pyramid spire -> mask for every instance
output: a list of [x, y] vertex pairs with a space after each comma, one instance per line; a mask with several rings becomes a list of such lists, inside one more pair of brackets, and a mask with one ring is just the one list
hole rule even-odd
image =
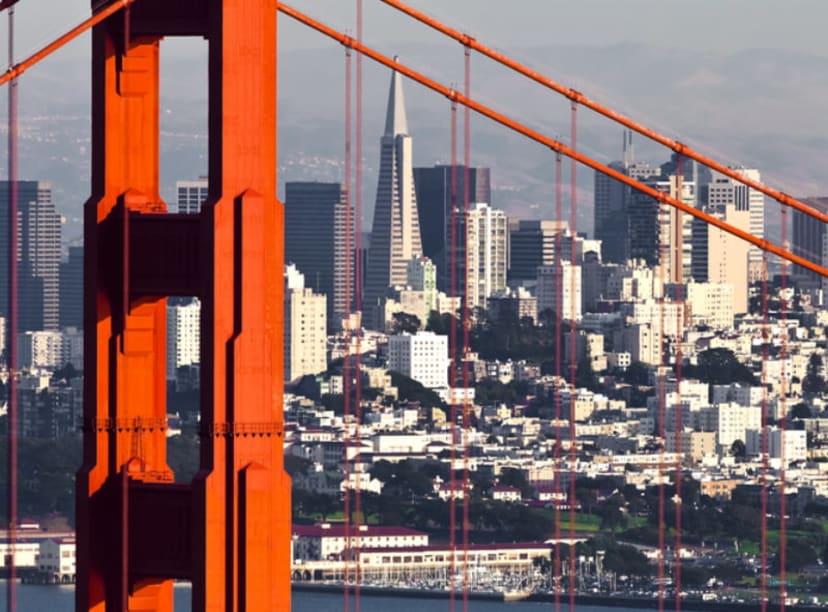
[[[385, 131], [385, 136], [394, 136], [400, 134], [408, 134], [407, 123], [402, 85], [402, 78], [398, 71], [393, 70], [388, 101]], [[396, 55], [393, 60], [398, 61], [398, 57]]]

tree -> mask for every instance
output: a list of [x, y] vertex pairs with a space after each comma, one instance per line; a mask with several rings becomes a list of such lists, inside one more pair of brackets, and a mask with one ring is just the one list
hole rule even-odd
[[684, 372], [687, 377], [697, 378], [703, 382], [722, 385], [730, 384], [735, 382], [755, 385], [759, 383], [752, 371], [744, 364], [739, 361], [731, 350], [724, 348], [712, 348], [698, 354], [698, 366], [686, 366]]
[[393, 314], [392, 319], [392, 334], [399, 334], [404, 333], [415, 334], [421, 327], [421, 320], [416, 315], [404, 312], [398, 312]]
[[580, 360], [577, 365], [575, 382], [577, 388], [585, 388], [592, 391], [600, 391], [600, 385], [597, 377], [593, 369], [590, 359], [586, 358]]
[[807, 403], [802, 402], [793, 406], [790, 414], [791, 418], [796, 419], [805, 419], [813, 417], [811, 411]]
[[649, 384], [649, 367], [645, 364], [639, 361], [633, 361], [623, 374], [622, 377], [627, 384], [641, 386], [645, 386]]
[[823, 375], [823, 358], [817, 353], [812, 353], [810, 357], [806, 370], [806, 374], [802, 382], [802, 388], [804, 393], [811, 395], [820, 394], [826, 390], [826, 381]]
[[746, 446], [743, 440], [738, 439], [733, 442], [731, 446], [730, 451], [731, 456], [736, 457], [742, 458], [746, 456]]

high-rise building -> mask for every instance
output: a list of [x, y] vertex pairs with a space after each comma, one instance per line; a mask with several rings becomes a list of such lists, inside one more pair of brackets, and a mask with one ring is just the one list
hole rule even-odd
[[201, 210], [202, 205], [206, 201], [208, 194], [208, 180], [205, 176], [198, 179], [190, 181], [179, 181], [176, 183], [177, 199], [177, 212], [185, 214], [198, 214]]
[[[596, 172], [594, 176], [594, 237], [602, 242], [601, 260], [606, 262], [623, 263], [630, 258], [627, 217], [632, 191], [629, 187], [606, 175]], [[632, 178], [643, 181], [658, 175], [659, 170], [645, 163], [635, 162], [631, 132], [625, 131], [623, 137], [623, 160], [611, 162], [609, 167]]]
[[[438, 275], [438, 288], [445, 292], [451, 291], [451, 284], [449, 264], [451, 235], [452, 202], [454, 198], [454, 208], [459, 212], [464, 210], [466, 194], [465, 184], [467, 173], [465, 165], [436, 165], [432, 167], [415, 167], [413, 171], [418, 213], [420, 223], [423, 254], [431, 259], [437, 267]], [[468, 167], [468, 203], [482, 202], [492, 203], [490, 168]], [[457, 221], [458, 225], [463, 221], [458, 216]], [[452, 176], [454, 181], [454, 189], [452, 189]]]
[[457, 277], [468, 292], [468, 308], [480, 307], [485, 309], [487, 298], [506, 289], [508, 261], [508, 221], [504, 212], [493, 208], [484, 203], [477, 203], [468, 213], [465, 225], [467, 253], [465, 261], [459, 261]]
[[401, 76], [395, 70], [392, 74], [384, 134], [380, 141], [380, 159], [377, 191], [365, 280], [364, 307], [366, 327], [375, 328], [381, 324], [370, 314], [376, 311], [375, 306], [391, 286], [405, 284], [407, 263], [412, 257], [423, 254], [412, 166], [412, 140], [409, 135], [405, 110]]
[[562, 258], [568, 260], [569, 253], [563, 244], [563, 237], [569, 233], [568, 223], [564, 221], [542, 220], [515, 220], [510, 223], [509, 258], [509, 269], [508, 276], [510, 281], [521, 282], [535, 279], [538, 266], [549, 266], [555, 264], [555, 252], [559, 238], [561, 242]]
[[324, 371], [327, 367], [326, 353], [327, 341], [326, 296], [314, 293], [311, 289], [304, 286], [304, 276], [292, 265], [287, 265], [285, 272], [284, 314], [285, 312], [284, 339], [284, 381], [292, 381], [304, 375], [313, 375]]
[[[59, 279], [61, 224], [61, 217], [56, 211], [51, 198], [51, 188], [49, 183], [34, 181], [18, 181], [18, 277], [19, 281], [18, 328], [19, 332], [45, 330], [57, 330], [59, 326]], [[8, 275], [8, 237], [9, 181], [0, 181], [0, 315], [8, 315], [9, 280]]]
[[[664, 267], [661, 272], [665, 282], [682, 282], [691, 275], [692, 251], [692, 221], [694, 217], [666, 204], [663, 204], [645, 193], [636, 191], [631, 194], [627, 211], [629, 255], [630, 259], [641, 259], [649, 266], [654, 267], [660, 264]], [[681, 201], [692, 206], [696, 199], [696, 187], [694, 182], [683, 180], [680, 183], [676, 175], [641, 181], [648, 186], [678, 199], [681, 190]]]
[[346, 200], [341, 183], [305, 182], [287, 182], [285, 189], [285, 261], [294, 264], [305, 277], [305, 285], [315, 293], [327, 296], [327, 317], [332, 322], [340, 320], [348, 310], [348, 293], [353, 298], [353, 280], [349, 292], [348, 283], [349, 267], [352, 275], [355, 268], [354, 250], [355, 246], [353, 218], [346, 218]]
[[68, 250], [68, 257], [66, 261], [61, 261], [59, 265], [59, 281], [60, 295], [59, 322], [61, 328], [68, 327], [83, 328], [83, 271], [84, 251], [83, 246], [70, 246]]
[[[749, 230], [752, 235], [761, 239], [765, 236], [765, 229], [764, 215], [765, 207], [763, 194], [733, 179], [714, 172], [707, 188], [707, 206], [710, 211], [722, 213], [727, 205], [732, 205], [737, 212], [744, 211], [749, 214]], [[762, 250], [752, 245], [749, 251], [749, 272], [751, 280], [757, 280], [761, 277], [762, 263]], [[733, 168], [739, 175], [757, 182], [761, 180], [760, 172], [755, 169]]]
[[[791, 210], [792, 222], [792, 238], [791, 249], [793, 253], [811, 261], [818, 263], [821, 261], [823, 241], [826, 234], [825, 225], [822, 221], [797, 210]], [[821, 279], [817, 273], [795, 265], [792, 269], [792, 274], [799, 285], [803, 286], [816, 287], [820, 285]], [[828, 214], [828, 197], [816, 197], [812, 198], [800, 198], [800, 200], [824, 214]]]
[[200, 364], [200, 301], [195, 298], [169, 298], [167, 305], [167, 380], [175, 380], [178, 367], [189, 366]]

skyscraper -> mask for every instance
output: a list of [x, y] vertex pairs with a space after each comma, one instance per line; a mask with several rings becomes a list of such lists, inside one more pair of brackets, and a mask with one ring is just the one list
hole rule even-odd
[[477, 203], [474, 208], [467, 213], [466, 234], [467, 256], [463, 262], [458, 262], [458, 271], [457, 278], [461, 280], [468, 274], [468, 282], [464, 285], [468, 291], [468, 308], [486, 307], [487, 298], [506, 289], [508, 258], [508, 223], [504, 212], [490, 207], [484, 203]]
[[[61, 218], [56, 211], [51, 199], [51, 187], [48, 183], [35, 181], [18, 181], [18, 266], [19, 290], [18, 313], [18, 331], [57, 330], [59, 325], [59, 281]], [[8, 267], [8, 229], [9, 181], [0, 181], [0, 314], [7, 317], [9, 288]]]
[[[627, 218], [629, 206], [634, 193], [628, 186], [597, 171], [594, 176], [594, 237], [602, 242], [602, 262], [624, 263], [630, 256]], [[624, 131], [623, 159], [609, 164], [610, 168], [638, 180], [648, 179], [659, 174], [659, 170], [648, 164], [634, 161], [634, 152], [630, 132]]]
[[70, 246], [68, 250], [68, 259], [64, 262], [60, 262], [59, 269], [60, 304], [59, 315], [60, 328], [69, 327], [83, 328], [83, 270], [84, 250], [83, 246]]
[[[817, 219], [797, 210], [791, 210], [792, 222], [792, 239], [791, 250], [797, 255], [815, 262], [820, 263], [823, 251], [823, 241], [826, 234], [824, 223]], [[821, 277], [816, 273], [799, 266], [793, 266], [792, 273], [799, 286], [819, 287], [822, 281]], [[811, 198], [799, 198], [805, 203], [823, 213], [828, 215], [828, 197], [815, 197]], [[826, 265], [824, 260], [821, 265]]]
[[405, 284], [407, 263], [412, 257], [422, 254], [421, 240], [412, 164], [412, 140], [408, 133], [401, 76], [394, 70], [391, 81], [384, 134], [380, 140], [381, 149], [377, 192], [365, 280], [364, 305], [367, 326], [375, 328], [380, 324], [371, 313], [375, 311], [374, 307], [390, 286]]
[[[305, 277], [305, 285], [316, 293], [327, 296], [327, 314], [330, 321], [339, 320], [347, 311], [347, 279], [349, 261], [353, 275], [354, 221], [346, 219], [346, 206], [341, 183], [304, 182], [287, 182], [285, 190], [285, 261], [294, 264]], [[351, 238], [346, 239], [350, 228]], [[346, 253], [349, 244], [351, 253]], [[353, 283], [350, 291], [353, 296]]]
[[[439, 289], [446, 292], [450, 291], [450, 271], [448, 267], [448, 259], [450, 251], [450, 238], [452, 198], [452, 168], [454, 168], [455, 192], [455, 205], [458, 211], [462, 211], [464, 207], [466, 172], [466, 166], [436, 165], [432, 167], [417, 167], [413, 168], [418, 215], [420, 222], [423, 254], [431, 259], [437, 268]], [[489, 168], [468, 167], [469, 203], [485, 202], [491, 204], [492, 200], [490, 172]]]
[[179, 181], [176, 183], [177, 197], [177, 212], [187, 214], [199, 214], [202, 204], [206, 201], [208, 194], [208, 180], [205, 176], [196, 180], [188, 181]]
[[[642, 192], [633, 191], [631, 195], [627, 211], [628, 217], [628, 229], [629, 259], [642, 259], [651, 267], [663, 264], [663, 273], [665, 282], [682, 282], [691, 275], [692, 253], [692, 216], [679, 211], [671, 206], [659, 203], [656, 199]], [[695, 183], [685, 180], [680, 183], [681, 195], [679, 199], [679, 181], [676, 175], [642, 181], [648, 186], [692, 206], [695, 201]]]
[[555, 264], [555, 251], [560, 236], [563, 259], [570, 260], [570, 252], [563, 244], [564, 236], [569, 234], [568, 222], [564, 221], [542, 220], [516, 220], [511, 223], [509, 248], [510, 252], [509, 263], [509, 280], [518, 282], [536, 279], [538, 266], [546, 266]]

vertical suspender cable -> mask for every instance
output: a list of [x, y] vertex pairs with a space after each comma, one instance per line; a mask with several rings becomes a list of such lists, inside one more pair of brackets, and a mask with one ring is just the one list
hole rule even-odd
[[656, 215], [655, 226], [658, 261], [657, 289], [659, 293], [658, 306], [658, 333], [653, 333], [651, 323], [651, 336], [655, 342], [655, 347], [658, 352], [657, 361], [656, 385], [658, 396], [658, 436], [660, 444], [657, 479], [658, 483], [658, 551], [657, 576], [657, 603], [659, 612], [664, 612], [666, 575], [665, 568], [666, 555], [665, 526], [665, 467], [666, 423], [667, 414], [666, 405], [666, 378], [664, 373], [665, 313], [665, 270], [668, 248], [664, 241], [663, 226], [666, 218], [668, 223], [671, 211], [663, 204], [656, 203], [655, 211]]
[[[8, 557], [9, 561], [9, 578], [7, 590], [7, 607], [10, 612], [16, 611], [17, 592], [16, 587], [17, 499], [18, 419], [17, 383], [15, 369], [17, 365], [18, 293], [18, 267], [17, 263], [18, 235], [17, 133], [18, 81], [15, 77], [9, 82], [8, 97], [8, 269], [9, 280], [8, 369], [8, 417], [7, 421], [9, 442], [8, 449], [8, 534], [11, 553]], [[14, 64], [14, 6], [8, 9], [8, 59], [10, 69]]]
[[[457, 417], [457, 399], [453, 395], [450, 399], [449, 425], [451, 438], [449, 480], [449, 574], [448, 578], [449, 598], [449, 610], [453, 612], [455, 608], [455, 580], [457, 547], [456, 542], [456, 490], [457, 484], [455, 468], [456, 457]], [[451, 140], [450, 193], [450, 248], [449, 257], [450, 289], [452, 297], [458, 296], [458, 273], [457, 258], [458, 236], [457, 173], [457, 103], [452, 100], [450, 109], [451, 115], [450, 124]], [[452, 389], [456, 388], [459, 349], [458, 344], [458, 313], [451, 313], [449, 334], [450, 356], [449, 382]]]
[[[683, 245], [683, 216], [681, 211], [675, 210], [673, 214], [675, 219], [673, 261], [675, 284], [675, 295], [674, 304], [676, 309], [675, 352], [675, 372], [676, 386], [675, 409], [675, 466], [674, 489], [675, 529], [674, 584], [675, 606], [676, 612], [681, 611], [681, 536], [683, 500], [681, 496], [682, 474], [682, 450], [683, 410], [681, 395], [682, 371], [682, 352], [684, 304]], [[682, 157], [679, 153], [677, 160], [676, 180], [677, 188], [676, 198], [683, 201], [683, 166]]]
[[[356, 251], [357, 255], [355, 265], [355, 307], [361, 313], [363, 308], [362, 297], [362, 261], [361, 257], [362, 223], [362, 199], [363, 195], [362, 174], [362, 136], [363, 92], [362, 55], [357, 51], [356, 60], [356, 152], [357, 158], [356, 162], [354, 219]], [[362, 419], [361, 398], [361, 350], [362, 328], [360, 318], [360, 325], [356, 332], [356, 354], [355, 371], [356, 375], [355, 398], [356, 430], [355, 438], [357, 447], [357, 453], [361, 454], [360, 428]], [[359, 612], [361, 604], [359, 548], [360, 550], [360, 536], [357, 532], [357, 549], [356, 582], [354, 590], [355, 600], [355, 611]], [[363, 41], [363, 0], [356, 0], [356, 36], [358, 43]], [[362, 520], [361, 493], [359, 487], [359, 477], [356, 477], [356, 510], [358, 520]]]
[[563, 290], [562, 254], [563, 242], [562, 221], [563, 217], [562, 202], [562, 155], [555, 153], [555, 218], [557, 225], [555, 236], [555, 274], [556, 290], [554, 339], [555, 349], [555, 379], [554, 390], [555, 424], [554, 473], [554, 508], [555, 552], [553, 581], [555, 612], [560, 612], [561, 600], [561, 501], [563, 489], [561, 485], [561, 421], [562, 417], [561, 394], [563, 382], [562, 373], [562, 320]]
[[761, 414], [761, 470], [760, 477], [761, 515], [760, 519], [761, 539], [760, 607], [762, 612], [767, 612], [767, 588], [768, 558], [767, 536], [768, 520], [768, 420], [767, 416], [768, 408], [767, 369], [770, 337], [768, 331], [768, 259], [767, 252], [762, 252], [762, 259], [761, 302], [762, 320], [761, 330], [762, 346], [762, 360], [761, 379], [762, 391]]
[[351, 49], [345, 46], [345, 133], [344, 204], [343, 208], [345, 232], [346, 272], [345, 296], [346, 308], [345, 325], [343, 332], [345, 343], [345, 352], [343, 362], [344, 425], [343, 434], [343, 480], [345, 484], [343, 488], [343, 516], [344, 538], [343, 572], [343, 595], [345, 612], [350, 611], [350, 576], [348, 555], [351, 555], [351, 526], [350, 522], [351, 502], [349, 453], [350, 434], [348, 429], [351, 412], [351, 387], [352, 377], [351, 370], [353, 329], [350, 324], [351, 302], [352, 297], [351, 292], [353, 277], [351, 273], [351, 223], [352, 203], [350, 186], [351, 174], [351, 63]]
[[[787, 401], [788, 384], [787, 386], [788, 368], [786, 362], [788, 358], [788, 328], [787, 324], [788, 300], [787, 286], [788, 282], [788, 263], [785, 259], [781, 261], [780, 305], [781, 349], [780, 353], [781, 369], [781, 376], [779, 397], [780, 401], [780, 426], [779, 430], [780, 440], [779, 446], [780, 462], [779, 511], [780, 521], [778, 558], [780, 587], [780, 611], [784, 612], [786, 606], [787, 592], [786, 560], [787, 554], [787, 521], [786, 517], [787, 507], [786, 491], [787, 487], [786, 478], [787, 461], [786, 452], [786, 435], [788, 414]], [[781, 240], [784, 247], [788, 249], [787, 230], [787, 208], [781, 207]]]
[[[569, 428], [569, 572], [569, 589], [570, 609], [575, 610], [576, 581], [575, 562], [576, 564], [575, 538], [577, 457], [577, 446], [575, 420], [576, 416], [576, 376], [577, 364], [576, 299], [576, 285], [575, 270], [577, 255], [577, 164], [573, 159], [570, 168], [570, 253], [569, 270], [570, 274], [569, 297], [569, 381], [570, 385]], [[571, 148], [577, 151], [577, 103], [571, 102]]]
[[[470, 200], [470, 109], [466, 106], [464, 110], [464, 202], [465, 236], [464, 245], [466, 280], [463, 316], [463, 457], [463, 522], [464, 582], [462, 606], [463, 612], [468, 612], [469, 580], [469, 509], [470, 497], [469, 474], [469, 439], [471, 412], [470, 401], [466, 392], [470, 385], [469, 361], [470, 357], [470, 326], [471, 328], [469, 297], [471, 293], [469, 280], [470, 248], [468, 237], [471, 229]], [[471, 50], [467, 45], [464, 50], [464, 61], [465, 65], [464, 88], [465, 96], [470, 98], [471, 60]]]

